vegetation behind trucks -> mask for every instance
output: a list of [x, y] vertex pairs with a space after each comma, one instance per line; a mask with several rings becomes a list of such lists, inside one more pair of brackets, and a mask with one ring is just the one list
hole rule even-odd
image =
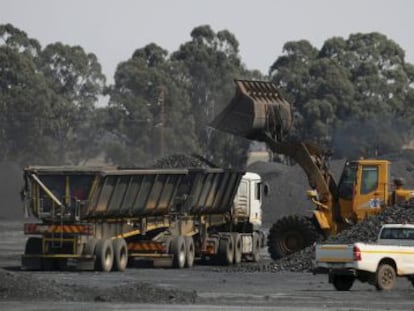
[[351, 161], [346, 163], [341, 177], [338, 184], [334, 179], [330, 171], [327, 159], [329, 155], [313, 143], [297, 142], [289, 138], [289, 130], [293, 121], [291, 105], [283, 98], [274, 84], [270, 82], [258, 81], [235, 80], [236, 86], [236, 92], [229, 105], [215, 118], [211, 124], [214, 128], [253, 140], [265, 142], [272, 152], [285, 155], [301, 166], [307, 176], [311, 189], [307, 194], [314, 204], [315, 208], [311, 217], [294, 215], [281, 218], [271, 227], [268, 237], [268, 249], [273, 259], [278, 259], [312, 244], [318, 240], [338, 233], [367, 217], [380, 213], [383, 209], [396, 204], [408, 206], [414, 205], [414, 191], [403, 189], [401, 181], [395, 180], [395, 189], [391, 185], [390, 161], [370, 159]]
[[260, 230], [262, 185], [259, 175], [240, 171], [217, 169], [130, 169], [73, 167], [29, 167], [24, 170], [25, 186], [23, 193], [26, 210], [41, 222], [24, 224], [24, 232], [29, 235], [22, 260], [22, 267], [26, 269], [44, 269], [74, 267], [79, 269], [114, 270], [123, 271], [134, 258], [144, 258], [153, 260], [155, 265], [171, 265], [177, 268], [192, 267], [196, 258], [211, 259], [223, 265], [238, 263], [242, 260], [259, 261], [260, 249], [263, 245], [264, 235]]

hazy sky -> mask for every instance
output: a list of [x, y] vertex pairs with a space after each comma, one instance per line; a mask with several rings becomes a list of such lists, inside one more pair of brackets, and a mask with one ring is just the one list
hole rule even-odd
[[96, 54], [109, 81], [111, 81], [117, 64], [128, 59], [137, 48], [140, 48], [153, 41], [170, 52], [177, 50], [180, 44], [190, 40], [190, 33], [194, 27], [209, 24], [215, 32], [226, 29], [233, 33], [239, 41], [241, 58], [249, 69], [260, 69], [264, 74], [281, 53], [285, 42], [306, 39], [319, 49], [325, 40], [334, 36], [348, 37], [350, 33], [379, 31], [399, 44], [406, 52], [406, 60], [414, 64], [414, 1], [406, 0], [235, 0], [68, 0], [0, 0], [0, 24], [9, 23], [26, 32], [31, 37], [39, 40], [43, 47], [50, 43], [59, 41], [71, 45], [80, 45], [88, 52], [92, 52]]

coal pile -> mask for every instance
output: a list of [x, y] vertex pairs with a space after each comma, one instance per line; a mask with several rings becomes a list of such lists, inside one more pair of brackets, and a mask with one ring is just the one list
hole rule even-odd
[[215, 168], [216, 166], [212, 163], [211, 163], [206, 159], [199, 155], [174, 154], [162, 158], [155, 161], [151, 166], [153, 168]]
[[[414, 208], [396, 207], [390, 207], [380, 214], [375, 216], [372, 216], [353, 226], [334, 237], [330, 237], [325, 243], [341, 243], [348, 244], [356, 242], [374, 242], [377, 238], [381, 226], [385, 224], [410, 223], [414, 223]], [[311, 263], [313, 256], [311, 247], [308, 248], [269, 264], [270, 266], [269, 270], [277, 272], [280, 271], [291, 271], [300, 272], [311, 271], [312, 263]]]
[[[371, 243], [376, 240], [381, 226], [385, 224], [410, 223], [414, 223], [414, 208], [397, 207], [391, 207], [383, 211], [381, 214], [367, 218], [361, 222], [338, 234], [337, 236], [328, 238], [324, 243], [341, 243], [348, 244], [356, 242], [366, 242]], [[308, 247], [291, 255], [272, 262], [253, 263], [229, 268], [229, 271], [246, 272], [256, 272], [261, 271], [280, 272], [284, 271], [299, 272], [310, 272], [312, 269], [312, 262], [313, 256], [312, 247]]]

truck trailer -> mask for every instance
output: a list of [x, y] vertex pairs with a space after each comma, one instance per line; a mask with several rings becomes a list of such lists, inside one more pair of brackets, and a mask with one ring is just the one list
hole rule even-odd
[[105, 271], [124, 271], [135, 258], [150, 259], [156, 265], [167, 265], [177, 268], [192, 267], [196, 259], [209, 260], [222, 265], [239, 264], [242, 260], [259, 261], [260, 250], [264, 245], [264, 235], [261, 229], [261, 199], [264, 191], [260, 175], [232, 170], [216, 169], [120, 169], [113, 167], [90, 167], [32, 166], [24, 170], [25, 185], [22, 194], [26, 215], [37, 220], [24, 225], [24, 233], [29, 235], [22, 258], [22, 268], [28, 270], [73, 269]]

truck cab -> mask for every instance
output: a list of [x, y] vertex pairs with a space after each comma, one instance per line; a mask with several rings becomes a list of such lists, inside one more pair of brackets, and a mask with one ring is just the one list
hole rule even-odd
[[264, 193], [264, 187], [260, 176], [256, 173], [246, 172], [242, 178], [236, 195], [234, 201], [233, 214], [233, 218], [244, 219], [253, 225], [253, 229], [259, 229], [262, 224], [262, 197]]
[[397, 205], [408, 205], [412, 204], [414, 194], [412, 190], [403, 189], [401, 180], [397, 179], [391, 181], [391, 165], [389, 161], [385, 160], [361, 159], [362, 160], [348, 162], [346, 163], [340, 180], [338, 186], [338, 193], [337, 198], [340, 209], [340, 214], [343, 220], [348, 223], [357, 223], [369, 216], [380, 213], [386, 207]]

